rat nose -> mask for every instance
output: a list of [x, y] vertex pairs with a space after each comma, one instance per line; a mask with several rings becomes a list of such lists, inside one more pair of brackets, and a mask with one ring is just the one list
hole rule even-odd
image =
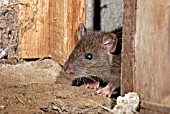
[[64, 69], [67, 74], [73, 74], [74, 72], [74, 67], [70, 65], [69, 65], [64, 68]]

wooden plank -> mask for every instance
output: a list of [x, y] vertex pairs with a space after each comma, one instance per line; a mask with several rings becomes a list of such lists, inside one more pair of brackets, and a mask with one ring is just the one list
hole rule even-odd
[[133, 91], [133, 83], [134, 65], [134, 38], [136, 27], [136, 0], [124, 0], [124, 8], [123, 25], [123, 30], [122, 47], [122, 64], [121, 82], [121, 94], [123, 95], [128, 92], [131, 91]]
[[21, 0], [22, 4], [23, 3], [28, 5], [23, 5], [20, 7], [19, 18], [22, 23], [22, 30], [19, 48], [20, 50], [20, 57], [25, 58], [38, 58], [45, 57], [49, 55], [49, 0]]
[[141, 101], [140, 110], [141, 113], [145, 113], [152, 112], [152, 114], [169, 114], [170, 112], [170, 107], [155, 103], [153, 103], [145, 101]]
[[77, 36], [77, 29], [80, 22], [82, 22], [85, 24], [86, 6], [86, 1], [84, 0], [53, 0], [51, 1], [50, 2], [50, 46], [52, 47], [50, 50], [52, 57], [53, 58], [58, 61], [62, 64], [64, 63], [73, 49], [77, 42], [78, 41]]
[[135, 39], [135, 69], [136, 67], [134, 81], [135, 82], [135, 86], [134, 90], [138, 93], [141, 99], [149, 102], [156, 103], [170, 107], [170, 89], [169, 85], [170, 81], [170, 31], [170, 0], [138, 0], [137, 5], [137, 25], [136, 32], [137, 30], [137, 35]]

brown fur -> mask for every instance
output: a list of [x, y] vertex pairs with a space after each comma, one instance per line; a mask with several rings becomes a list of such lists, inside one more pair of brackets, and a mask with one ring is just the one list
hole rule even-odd
[[[69, 58], [65, 64], [65, 70], [67, 70], [70, 66], [74, 71], [74, 73], [69, 75], [73, 75], [76, 78], [80, 78], [84, 77], [91, 78], [92, 76], [97, 77], [107, 82], [111, 82], [112, 83], [116, 86], [119, 86], [120, 84], [120, 55], [113, 55], [111, 54], [112, 52], [107, 53], [109, 52], [107, 50], [103, 49], [103, 38], [106, 34], [110, 34], [108, 33], [100, 32], [88, 31], [87, 33], [82, 36], [80, 35], [81, 38], [71, 54], [70, 54]], [[92, 60], [88, 60], [84, 58], [87, 53], [91, 53], [93, 55], [93, 59]], [[113, 42], [113, 45], [116, 45], [116, 43], [114, 44]]]

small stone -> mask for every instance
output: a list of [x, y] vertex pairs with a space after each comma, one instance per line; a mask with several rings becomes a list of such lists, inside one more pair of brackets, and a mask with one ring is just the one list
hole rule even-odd
[[5, 107], [5, 105], [0, 105], [0, 110], [4, 109]]

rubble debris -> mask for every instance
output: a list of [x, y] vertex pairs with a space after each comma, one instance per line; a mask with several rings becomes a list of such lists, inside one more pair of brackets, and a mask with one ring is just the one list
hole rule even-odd
[[17, 2], [17, 0], [1, 0], [2, 4], [0, 7], [0, 39], [1, 43], [0, 52], [0, 59], [4, 58], [6, 56], [7, 59], [10, 59], [17, 58], [17, 51], [19, 43], [20, 26], [20, 22], [18, 18], [18, 14], [19, 10], [18, 4], [13, 4]]
[[136, 110], [138, 109], [139, 103], [140, 100], [138, 95], [136, 94], [138, 93], [133, 92], [129, 92], [127, 95], [126, 93], [124, 97], [119, 96], [117, 99], [117, 101], [115, 107], [112, 109], [106, 107], [101, 105], [99, 106], [106, 110], [108, 110], [108, 111], [113, 113], [114, 114], [134, 114], [138, 112]]
[[7, 56], [8, 51], [7, 47], [6, 49], [2, 42], [0, 42], [0, 59], [5, 58], [3, 57]]

